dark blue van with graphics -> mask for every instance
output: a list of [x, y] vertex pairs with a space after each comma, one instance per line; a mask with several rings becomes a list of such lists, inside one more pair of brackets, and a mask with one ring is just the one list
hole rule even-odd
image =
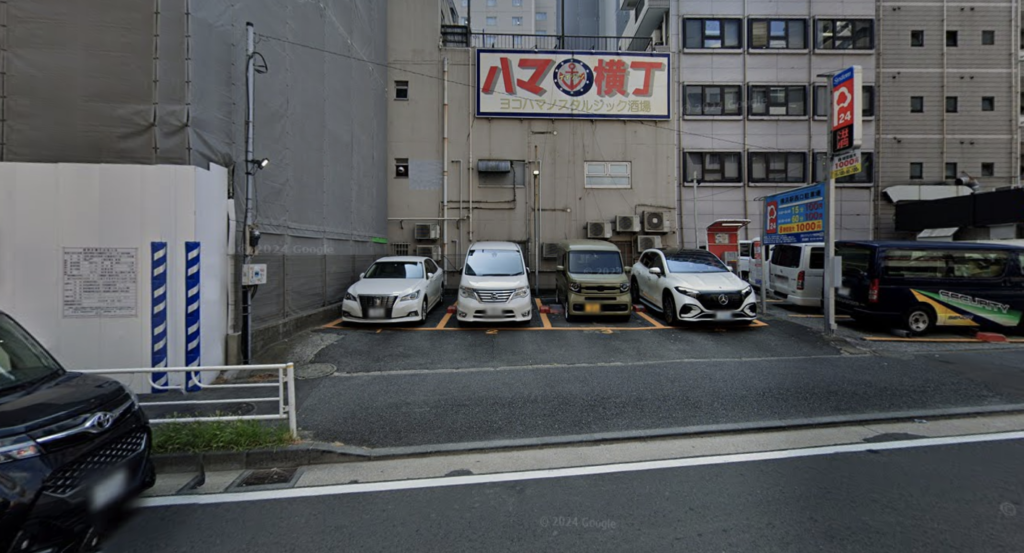
[[860, 241], [841, 241], [836, 243], [836, 255], [841, 257], [842, 277], [836, 296], [836, 310], [859, 320], [878, 319], [897, 324], [914, 333], [923, 334], [937, 326], [980, 327], [1000, 331], [1021, 330], [1024, 310], [1024, 248], [994, 244], [942, 242]]

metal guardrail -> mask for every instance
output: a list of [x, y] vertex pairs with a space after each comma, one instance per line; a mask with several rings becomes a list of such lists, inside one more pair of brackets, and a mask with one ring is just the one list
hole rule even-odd
[[[197, 373], [207, 371], [277, 371], [277, 381], [265, 383], [248, 383], [204, 384], [195, 378], [191, 384], [202, 390], [267, 388], [276, 388], [278, 393], [274, 396], [200, 400], [152, 401], [140, 401], [141, 406], [162, 407], [225, 404], [278, 402], [278, 414], [258, 415], [205, 416], [196, 417], [151, 418], [150, 423], [179, 423], [213, 421], [256, 420], [287, 420], [292, 437], [297, 439], [297, 411], [295, 403], [295, 371], [293, 363], [281, 364], [225, 366], [138, 368], [77, 370], [73, 371], [88, 374], [111, 375], [151, 374], [158, 373], [187, 373]], [[160, 389], [186, 391], [185, 383], [179, 386], [161, 386]]]

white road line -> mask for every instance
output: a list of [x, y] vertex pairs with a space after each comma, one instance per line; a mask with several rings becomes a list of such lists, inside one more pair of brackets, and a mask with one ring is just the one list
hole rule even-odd
[[785, 450], [603, 465], [467, 476], [432, 478], [358, 484], [349, 484], [262, 491], [160, 497], [142, 499], [136, 504], [141, 507], [156, 507], [227, 503], [408, 490], [584, 476], [760, 461], [785, 459], [882, 450], [889, 450], [1024, 439], [1024, 431], [1009, 432], [873, 443], [860, 443]]

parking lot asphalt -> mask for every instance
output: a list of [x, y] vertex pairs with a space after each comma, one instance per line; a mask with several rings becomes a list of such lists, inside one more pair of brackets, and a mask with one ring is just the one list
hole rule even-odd
[[399, 328], [332, 326], [316, 331], [334, 338], [311, 361], [336, 365], [338, 371], [329, 377], [302, 381], [299, 386], [299, 425], [309, 439], [375, 448], [435, 450], [564, 442], [770, 427], [820, 422], [894, 418], [1005, 408], [1024, 404], [1024, 349], [1020, 345], [925, 353], [898, 348], [854, 348], [852, 339], [823, 340], [818, 329], [774, 310], [756, 327], [713, 326], [664, 328], [655, 318], [635, 314], [629, 323], [594, 321], [566, 323], [560, 313], [536, 314], [531, 325], [461, 328], [437, 308], [425, 325]]

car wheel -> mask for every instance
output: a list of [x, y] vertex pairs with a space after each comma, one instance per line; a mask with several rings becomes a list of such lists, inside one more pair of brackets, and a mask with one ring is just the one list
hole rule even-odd
[[669, 325], [675, 325], [678, 320], [675, 303], [671, 293], [666, 292], [663, 296], [662, 309], [665, 323]]
[[632, 303], [635, 305], [640, 302], [640, 293], [637, 281], [635, 278], [631, 280], [630, 289]]
[[425, 324], [427, 320], [428, 312], [428, 299], [425, 297], [422, 304], [420, 317], [419, 324]]
[[574, 318], [570, 313], [568, 300], [566, 295], [566, 297], [561, 299], [560, 304], [563, 310], [565, 320], [568, 322], [574, 320]]
[[902, 318], [903, 326], [909, 331], [915, 334], [920, 335], [926, 334], [934, 328], [936, 321], [936, 315], [932, 308], [923, 304], [918, 304], [907, 311]]

